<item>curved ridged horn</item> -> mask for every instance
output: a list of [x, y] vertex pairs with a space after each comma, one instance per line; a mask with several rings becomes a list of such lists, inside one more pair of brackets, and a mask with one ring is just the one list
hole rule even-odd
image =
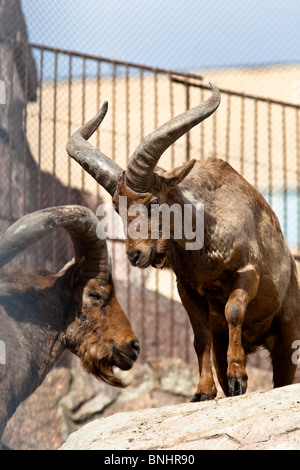
[[7, 229], [5, 233], [0, 237], [0, 268], [2, 267], [24, 250], [37, 241], [57, 228], [61, 227], [65, 229], [71, 237], [74, 248], [75, 256], [75, 262], [85, 258], [82, 268], [84, 276], [88, 278], [93, 277], [100, 279], [105, 283], [108, 283], [110, 278], [110, 262], [105, 240], [99, 239], [96, 232], [98, 220], [95, 214], [88, 208], [76, 205], [70, 205], [68, 206], [61, 206], [44, 209], [24, 216]]
[[126, 183], [130, 188], [136, 192], [141, 193], [149, 191], [153, 185], [153, 172], [156, 165], [163, 152], [177, 140], [186, 133], [193, 127], [207, 118], [218, 108], [221, 98], [219, 90], [214, 85], [210, 83], [212, 89], [212, 93], [211, 97], [199, 105], [173, 118], [143, 139], [141, 143], [137, 148], [130, 158], [126, 172]]
[[105, 101], [98, 114], [87, 123], [77, 130], [70, 138], [67, 143], [66, 149], [70, 157], [71, 157], [76, 161], [105, 189], [106, 189], [112, 197], [115, 191], [118, 179], [123, 172], [122, 168], [104, 154], [95, 148], [89, 143], [87, 141], [97, 129], [103, 120], [107, 112], [108, 106], [107, 100]]

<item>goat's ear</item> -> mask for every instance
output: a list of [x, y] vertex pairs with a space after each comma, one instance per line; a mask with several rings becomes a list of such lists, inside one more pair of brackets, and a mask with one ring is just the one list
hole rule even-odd
[[184, 164], [169, 171], [166, 171], [159, 176], [164, 179], [166, 184], [166, 188], [168, 192], [174, 188], [176, 186], [183, 181], [193, 168], [196, 162], [196, 158], [190, 161], [185, 163]]
[[79, 261], [75, 263], [69, 264], [64, 268], [60, 271], [64, 276], [68, 283], [68, 285], [73, 287], [77, 286], [81, 279], [81, 275], [80, 271], [85, 261], [85, 257], [82, 257]]

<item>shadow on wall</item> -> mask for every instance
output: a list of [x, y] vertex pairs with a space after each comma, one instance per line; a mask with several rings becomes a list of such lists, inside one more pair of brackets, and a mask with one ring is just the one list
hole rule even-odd
[[[65, 186], [53, 175], [41, 171], [32, 154], [27, 139], [26, 130], [26, 108], [28, 102], [33, 102], [37, 100], [38, 81], [36, 66], [31, 50], [28, 46], [28, 38], [26, 26], [20, 0], [5, 0], [0, 3], [0, 81], [5, 85], [5, 100], [0, 106], [0, 173], [1, 177], [0, 196], [0, 233], [23, 215], [44, 208], [56, 205], [71, 204], [80, 204], [85, 205], [95, 210], [100, 203], [100, 199]], [[38, 266], [51, 270], [56, 270], [58, 261], [61, 268], [70, 258], [70, 247], [64, 234], [58, 233], [50, 236], [40, 242], [38, 248], [26, 250], [26, 254], [22, 254], [23, 266], [30, 267]]]

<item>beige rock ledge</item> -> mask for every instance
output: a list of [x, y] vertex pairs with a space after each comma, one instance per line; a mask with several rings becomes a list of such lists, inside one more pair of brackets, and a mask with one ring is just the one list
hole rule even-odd
[[143, 410], [132, 412], [123, 412], [104, 418], [97, 419], [71, 434], [60, 450], [199, 450], [205, 449], [252, 450], [293, 450], [300, 449], [300, 383], [289, 386], [268, 391], [260, 391], [238, 397], [220, 398], [216, 400], [199, 403], [190, 403]]

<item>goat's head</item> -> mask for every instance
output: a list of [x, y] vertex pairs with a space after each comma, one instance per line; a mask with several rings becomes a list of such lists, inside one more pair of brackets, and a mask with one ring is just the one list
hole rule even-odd
[[[80, 278], [75, 283], [76, 288], [74, 294], [75, 304], [78, 310], [73, 321], [69, 323], [65, 336], [66, 346], [80, 358], [84, 366], [88, 371], [111, 385], [122, 386], [122, 382], [113, 372], [113, 365], [125, 371], [131, 368], [138, 356], [140, 348], [139, 343], [125, 314], [117, 299], [112, 281], [106, 283], [96, 278], [89, 279], [85, 282]], [[82, 289], [78, 288], [77, 282], [82, 285]]]
[[75, 259], [70, 262], [57, 274], [51, 275], [50, 290], [52, 285], [56, 295], [61, 297], [57, 303], [64, 312], [59, 312], [63, 317], [63, 339], [64, 345], [78, 356], [87, 370], [111, 385], [123, 386], [122, 381], [113, 373], [113, 365], [125, 371], [132, 367], [139, 354], [139, 344], [130, 324], [116, 297], [111, 272], [110, 259], [105, 240], [99, 239], [96, 232], [98, 220], [94, 213], [86, 207], [76, 206], [63, 206], [46, 209], [26, 215], [10, 227], [0, 239], [0, 268], [27, 247], [56, 228], [63, 227], [69, 234], [72, 240], [75, 254]]
[[[151, 237], [151, 213], [150, 209], [155, 203], [160, 205], [166, 203], [170, 194], [176, 187], [190, 172], [195, 164], [195, 159], [169, 171], [156, 168], [159, 159], [165, 150], [193, 127], [211, 115], [218, 107], [220, 103], [220, 94], [217, 88], [211, 84], [212, 94], [210, 98], [198, 106], [181, 114], [164, 124], [145, 138], [132, 155], [125, 172], [114, 162], [86, 141], [96, 130], [106, 115], [107, 109], [107, 102], [105, 102], [100, 111], [93, 119], [83, 126], [72, 135], [67, 145], [67, 152], [73, 158], [105, 188], [112, 196], [115, 209], [120, 212], [121, 197], [126, 197], [126, 214], [122, 214], [123, 221], [127, 230], [126, 251], [132, 265], [144, 268], [150, 265], [161, 268], [165, 263], [168, 246], [168, 240], [162, 236], [161, 227], [158, 226], [158, 232], [155, 237]], [[148, 230], [146, 235], [131, 237], [128, 228], [137, 217], [147, 217]], [[142, 215], [137, 208], [137, 203], [145, 208]]]

